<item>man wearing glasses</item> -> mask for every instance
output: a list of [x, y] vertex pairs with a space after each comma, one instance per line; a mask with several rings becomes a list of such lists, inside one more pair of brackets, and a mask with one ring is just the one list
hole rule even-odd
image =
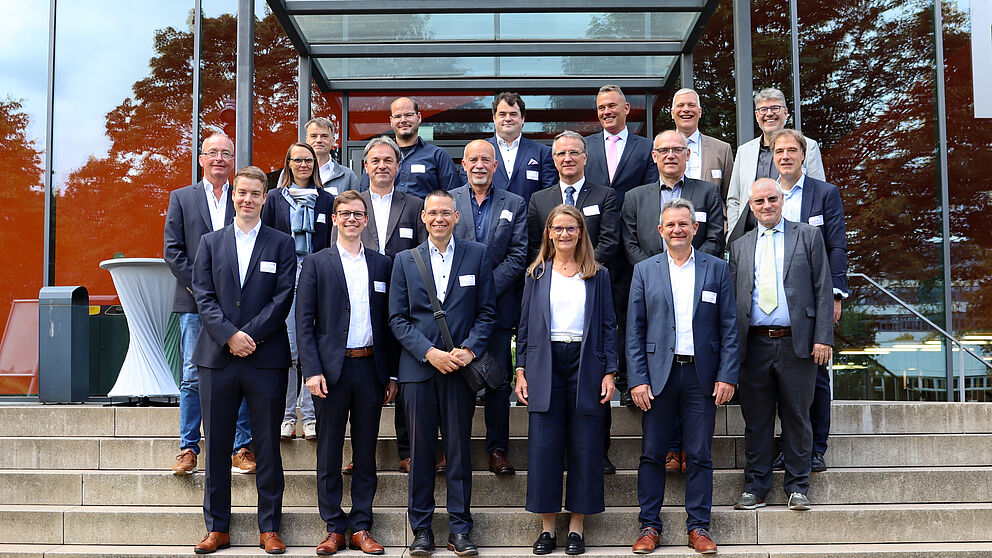
[[[767, 88], [758, 92], [754, 98], [756, 119], [762, 135], [739, 146], [727, 197], [727, 233], [729, 238], [742, 215], [747, 212], [748, 189], [755, 180], [762, 178], [779, 179], [779, 174], [773, 163], [773, 157], [770, 147], [770, 137], [776, 132], [784, 128], [789, 116], [784, 94], [779, 89]], [[826, 180], [818, 144], [806, 136], [807, 146], [806, 158], [803, 167], [806, 175], [821, 180]]]
[[[400, 97], [390, 104], [390, 124], [395, 134], [395, 141], [401, 151], [402, 156], [395, 182], [398, 191], [415, 195], [423, 199], [431, 192], [438, 189], [451, 190], [460, 186], [459, 172], [448, 153], [443, 149], [425, 142], [419, 135], [419, 130], [422, 119], [418, 104], [410, 98]], [[369, 184], [369, 174], [363, 174], [361, 190], [367, 189]]]

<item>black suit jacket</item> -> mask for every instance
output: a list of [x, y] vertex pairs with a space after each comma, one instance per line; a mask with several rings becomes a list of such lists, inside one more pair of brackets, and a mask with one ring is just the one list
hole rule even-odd
[[[595, 185], [587, 178], [576, 199], [576, 206], [584, 215], [586, 229], [595, 250], [596, 261], [604, 265], [610, 263], [620, 250], [620, 213], [616, 194], [613, 189]], [[562, 204], [562, 196], [560, 187], [556, 185], [534, 193], [529, 204], [527, 217], [528, 239], [528, 263], [533, 262], [537, 256], [542, 239], [546, 235], [545, 228], [547, 218], [554, 207]]]
[[[318, 194], [314, 209], [314, 232], [312, 236], [312, 252], [317, 252], [332, 244], [331, 235], [332, 223], [331, 219], [333, 206], [334, 196], [325, 190], [318, 188]], [[292, 229], [290, 219], [290, 205], [284, 196], [281, 187], [268, 191], [268, 196], [262, 212], [262, 223], [268, 226], [292, 236]]]
[[[177, 279], [172, 312], [189, 313], [197, 312], [196, 304], [193, 296], [193, 267], [197, 248], [201, 237], [213, 230], [204, 189], [204, 181], [171, 191], [164, 232], [164, 259]], [[230, 186], [226, 198], [226, 211], [224, 224], [228, 225], [235, 219]]]
[[194, 292], [203, 328], [197, 342], [192, 361], [195, 365], [217, 369], [227, 367], [233, 357], [226, 341], [239, 330], [248, 334], [256, 344], [256, 351], [242, 359], [254, 368], [288, 368], [292, 362], [286, 324], [286, 319], [292, 306], [297, 264], [293, 239], [287, 235], [264, 225], [260, 228], [249, 262], [244, 285], [240, 285], [240, 279], [234, 227], [234, 223], [223, 229], [206, 234], [200, 239], [193, 275]]
[[[627, 193], [623, 203], [622, 220], [624, 250], [628, 261], [633, 265], [663, 251], [663, 240], [658, 230], [658, 226], [661, 213], [661, 199], [660, 182], [638, 186]], [[724, 223], [723, 208], [719, 187], [715, 184], [685, 177], [680, 197], [693, 203], [699, 227], [692, 244], [697, 251], [722, 258], [724, 253]]]
[[[386, 235], [385, 254], [393, 259], [401, 251], [415, 247], [427, 240], [427, 230], [421, 219], [421, 212], [423, 208], [423, 200], [412, 194], [401, 192], [394, 188], [387, 225], [387, 231], [378, 231], [371, 199], [371, 192], [367, 189], [361, 192], [369, 213], [369, 221], [361, 237], [363, 245], [367, 248], [378, 252], [380, 235]], [[337, 233], [336, 227], [332, 232], [332, 243], [336, 241]]]
[[614, 179], [610, 181], [606, 158], [604, 131], [586, 136], [588, 157], [585, 169], [585, 178], [595, 184], [608, 185], [617, 190], [618, 204], [622, 206], [624, 196], [626, 192], [640, 185], [657, 182], [659, 178], [657, 167], [651, 156], [653, 144], [651, 140], [629, 132], [626, 143], [617, 167]]
[[[345, 356], [351, 312], [348, 288], [337, 243], [330, 247], [308, 256], [303, 261], [297, 289], [296, 321], [298, 350], [304, 379], [322, 373], [331, 387], [339, 380]], [[390, 258], [368, 248], [363, 248], [368, 270], [368, 287], [376, 376], [378, 383], [385, 385], [395, 370], [399, 349], [388, 325], [388, 289], [392, 264]]]
[[551, 156], [551, 147], [521, 136], [517, 150], [512, 177], [508, 177], [507, 170], [498, 146], [496, 137], [492, 137], [486, 140], [494, 146], [498, 163], [497, 169], [493, 179], [493, 187], [506, 190], [522, 197], [526, 205], [534, 192], [558, 183], [558, 173]]

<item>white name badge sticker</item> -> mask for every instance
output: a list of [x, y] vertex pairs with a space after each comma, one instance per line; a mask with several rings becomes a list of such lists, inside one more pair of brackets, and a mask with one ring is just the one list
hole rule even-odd
[[476, 285], [476, 279], [475, 275], [459, 275], [459, 285], [462, 287], [470, 287]]
[[413, 239], [413, 229], [411, 228], [399, 227], [399, 234], [400, 238]]
[[326, 223], [326, 215], [323, 213], [321, 213], [317, 215], [316, 222], [319, 223]]
[[507, 210], [502, 210], [499, 219], [507, 220], [508, 221], [512, 221], [513, 217], [513, 213], [511, 211]]
[[816, 215], [809, 218], [809, 225], [814, 226], [821, 226], [825, 223], [822, 215]]
[[339, 192], [337, 187], [332, 186], [327, 188], [327, 191], [331, 194], [336, 196], [340, 193]]
[[373, 284], [375, 293], [376, 292], [381, 293], [385, 293], [386, 291], [386, 286], [385, 282], [379, 281], [374, 281]]
[[600, 209], [598, 203], [597, 205], [587, 206], [582, 208], [583, 213], [585, 216], [589, 216], [600, 215]]
[[260, 271], [266, 273], [276, 273], [276, 263], [271, 261], [260, 261]]
[[423, 164], [412, 164], [410, 167], [411, 173], [426, 173], [426, 166]]
[[721, 179], [722, 177], [722, 170], [717, 169], [713, 169], [712, 171], [711, 169], [712, 177], [715, 179]]
[[696, 211], [695, 213], [695, 217], [697, 222], [707, 222], [707, 213], [704, 211]]
[[701, 292], [701, 298], [703, 302], [715, 304], [717, 300], [717, 294], [712, 291], [705, 291], [705, 290]]
[[526, 179], [529, 180], [539, 180], [539, 172], [535, 170], [527, 170], [526, 173]]

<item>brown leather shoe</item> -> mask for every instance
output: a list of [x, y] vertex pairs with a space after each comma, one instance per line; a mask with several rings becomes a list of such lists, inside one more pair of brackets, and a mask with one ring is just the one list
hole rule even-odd
[[410, 470], [410, 463], [411, 459], [410, 457], [400, 460], [398, 467], [398, 472], [409, 474]]
[[230, 537], [228, 532], [222, 532], [210, 531], [200, 543], [195, 546], [194, 551], [197, 554], [205, 554], [212, 553], [220, 549], [225, 549], [230, 547]]
[[352, 474], [354, 468], [354, 464], [352, 460], [346, 465], [342, 466], [341, 470], [341, 474], [350, 475]]
[[438, 475], [445, 474], [447, 470], [447, 466], [445, 454], [442, 452], [440, 460], [436, 463], [435, 472]]
[[177, 460], [172, 469], [172, 473], [178, 476], [182, 476], [190, 474], [196, 471], [197, 461], [197, 456], [191, 448], [187, 448], [177, 455]]
[[639, 537], [632, 547], [633, 554], [647, 554], [653, 552], [659, 543], [660, 537], [658, 530], [651, 527], [646, 527], [642, 529]]
[[680, 452], [674, 451], [669, 451], [666, 456], [665, 461], [665, 468], [666, 472], [678, 472], [682, 471], [682, 464]]
[[324, 539], [316, 548], [316, 555], [331, 555], [344, 548], [345, 544], [345, 538], [343, 533], [327, 533]]
[[717, 553], [717, 546], [710, 537], [706, 529], [698, 528], [689, 532], [688, 539], [689, 541], [688, 546], [694, 548], [697, 553], [706, 554], [713, 554]]
[[256, 470], [256, 463], [253, 454], [246, 448], [241, 448], [232, 458], [232, 472], [243, 474], [254, 474]]
[[687, 468], [687, 464], [685, 452], [684, 451], [680, 453], [681, 470], [682, 472], [686, 472]]
[[377, 555], [384, 553], [384, 547], [375, 541], [368, 530], [362, 530], [352, 534], [350, 538], [350, 549], [361, 550], [365, 553]]
[[259, 547], [264, 549], [267, 554], [283, 554], [286, 550], [286, 546], [281, 539], [277, 531], [261, 532]]
[[501, 450], [493, 450], [489, 456], [489, 470], [497, 475], [511, 475], [515, 474], [515, 470], [513, 466], [509, 461], [505, 452]]

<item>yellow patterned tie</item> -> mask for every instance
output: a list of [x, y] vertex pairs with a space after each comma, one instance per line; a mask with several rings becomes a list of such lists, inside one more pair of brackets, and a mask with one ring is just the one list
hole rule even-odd
[[758, 304], [760, 309], [767, 314], [771, 314], [778, 306], [777, 295], [776, 258], [773, 237], [775, 229], [767, 229], [762, 233], [766, 238], [761, 253], [761, 260], [759, 264]]

